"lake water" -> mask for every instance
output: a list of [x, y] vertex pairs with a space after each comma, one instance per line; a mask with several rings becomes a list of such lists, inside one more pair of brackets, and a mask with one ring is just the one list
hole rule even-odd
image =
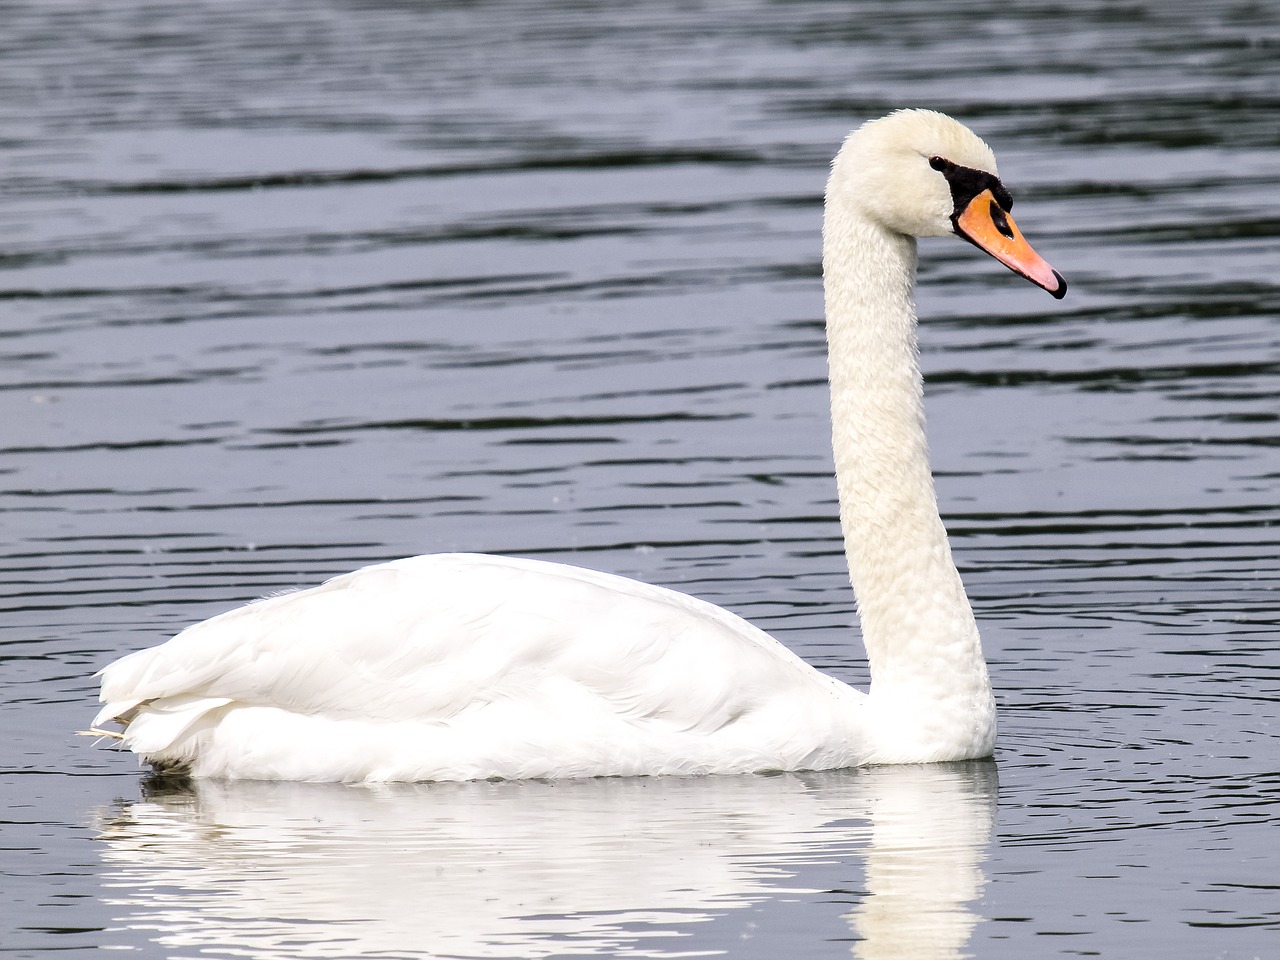
[[[1249, 2], [898, 3], [284, 2], [88, 3], [5, 3], [0, 41], [0, 725], [1, 957], [87, 956], [103, 947], [149, 957], [1070, 957], [1247, 958], [1280, 956], [1280, 51], [1280, 8]], [[840, 679], [866, 683], [834, 513], [817, 238], [826, 163], [849, 128], [898, 106], [933, 106], [963, 118], [994, 145], [1029, 238], [1072, 284], [1060, 303], [954, 240], [922, 243], [919, 300], [932, 449], [943, 513], [982, 627], [1003, 724], [994, 763], [760, 777], [346, 787], [209, 783], [177, 792], [145, 781], [133, 758], [74, 735], [95, 713], [97, 667], [229, 606], [385, 558], [443, 550], [497, 551], [581, 564], [686, 590], [740, 612]]]

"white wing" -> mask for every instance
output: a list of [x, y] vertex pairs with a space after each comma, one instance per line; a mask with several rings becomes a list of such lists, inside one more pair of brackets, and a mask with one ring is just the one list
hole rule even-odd
[[474, 555], [427, 555], [364, 568], [306, 591], [265, 599], [192, 626], [167, 643], [123, 658], [103, 670], [102, 697], [106, 704], [94, 724], [120, 719], [126, 745], [159, 766], [182, 765], [201, 776], [358, 781], [587, 776], [829, 768], [861, 763], [866, 753], [857, 734], [864, 696], [819, 673], [761, 630], [711, 604], [659, 587], [561, 564]]

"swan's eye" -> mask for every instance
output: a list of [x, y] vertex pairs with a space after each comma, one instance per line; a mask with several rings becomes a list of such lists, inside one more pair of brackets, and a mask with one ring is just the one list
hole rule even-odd
[[929, 163], [932, 169], [940, 172], [945, 171], [947, 167], [951, 166], [950, 162], [940, 157], [934, 156], [929, 159]]

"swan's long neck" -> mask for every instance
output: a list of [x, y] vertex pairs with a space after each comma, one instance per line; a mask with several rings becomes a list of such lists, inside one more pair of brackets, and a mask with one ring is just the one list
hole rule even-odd
[[[994, 708], [975, 620], [954, 562], [939, 512], [928, 458], [912, 294], [916, 264], [916, 242], [829, 198], [824, 228], [824, 270], [835, 464], [846, 553], [872, 676], [871, 702], [887, 714], [876, 726], [896, 725], [889, 750], [981, 755], [982, 744], [947, 743], [948, 738], [994, 740]], [[920, 760], [950, 758], [921, 755]]]

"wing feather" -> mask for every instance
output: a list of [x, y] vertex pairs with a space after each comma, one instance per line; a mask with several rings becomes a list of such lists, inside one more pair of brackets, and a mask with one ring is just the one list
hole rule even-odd
[[[652, 751], [691, 751], [691, 743], [749, 735], [752, 722], [802, 720], [830, 738], [830, 717], [778, 717], [780, 709], [805, 712], [856, 693], [818, 673], [764, 632], [714, 605], [660, 587], [560, 564], [473, 555], [429, 555], [367, 567], [304, 591], [264, 599], [190, 627], [163, 645], [126, 656], [102, 671], [103, 709], [94, 725], [116, 718], [125, 723], [124, 742], [156, 763], [205, 759], [225, 775], [278, 775], [282, 766], [298, 779], [440, 779], [440, 769], [472, 775], [563, 775], [558, 769], [529, 774], [549, 752], [553, 763], [591, 772], [653, 763]], [[299, 777], [295, 768], [312, 751], [306, 763], [333, 766], [332, 776]], [[298, 744], [299, 738], [327, 742], [332, 753], [348, 753], [343, 763]], [[690, 756], [689, 763], [706, 765], [707, 757]], [[243, 722], [256, 716], [256, 732]], [[256, 767], [242, 757], [259, 755]]]

